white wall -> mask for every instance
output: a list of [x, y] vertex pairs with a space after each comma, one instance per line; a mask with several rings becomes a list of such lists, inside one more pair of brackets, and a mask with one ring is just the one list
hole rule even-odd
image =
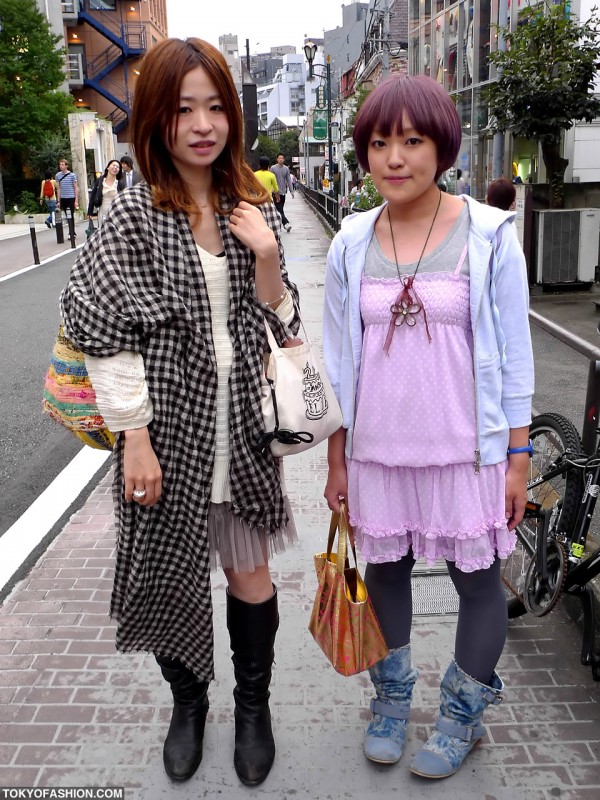
[[570, 137], [572, 148], [572, 180], [583, 182], [600, 181], [600, 119], [590, 124], [582, 123], [575, 125]]
[[[600, 181], [600, 118], [591, 123], [578, 122], [570, 131], [565, 132], [565, 144], [564, 153], [569, 162], [565, 175], [565, 181], [596, 182]], [[597, 4], [596, 0], [573, 0], [571, 7], [572, 11], [581, 21], [587, 21], [592, 15], [592, 8]], [[598, 70], [595, 85], [595, 92], [600, 94], [600, 72]]]

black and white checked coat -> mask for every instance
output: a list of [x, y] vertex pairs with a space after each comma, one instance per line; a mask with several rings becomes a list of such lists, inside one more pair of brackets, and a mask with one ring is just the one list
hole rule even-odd
[[[113, 488], [117, 522], [117, 559], [110, 614], [118, 621], [117, 646], [121, 651], [143, 650], [178, 658], [204, 680], [213, 678], [213, 639], [207, 525], [214, 456], [217, 378], [209, 302], [200, 259], [186, 214], [160, 211], [152, 206], [149, 185], [141, 183], [118, 194], [101, 228], [83, 247], [60, 299], [65, 332], [84, 353], [102, 357], [126, 350], [142, 353], [154, 414], [149, 433], [164, 476], [161, 501], [153, 508], [125, 502], [123, 488], [123, 437], [118, 437], [115, 449], [115, 480]], [[252, 525], [273, 532], [287, 523], [277, 463], [270, 454], [255, 455], [250, 446], [263, 431], [260, 401], [260, 376], [267, 345], [262, 316], [265, 312], [281, 344], [286, 336], [278, 316], [257, 302], [254, 277], [254, 254], [231, 234], [227, 216], [217, 216], [229, 270], [231, 299], [228, 326], [234, 350], [230, 384], [230, 481], [233, 512]], [[278, 239], [283, 279], [298, 304], [297, 290], [287, 279], [280, 237], [280, 220], [273, 206], [268, 203], [260, 209]], [[296, 333], [300, 321], [296, 317], [290, 328]]]

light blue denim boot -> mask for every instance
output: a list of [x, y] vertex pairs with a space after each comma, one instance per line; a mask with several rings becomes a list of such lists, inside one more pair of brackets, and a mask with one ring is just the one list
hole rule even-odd
[[411, 655], [410, 644], [406, 646], [391, 650], [385, 658], [373, 666], [369, 671], [377, 696], [371, 700], [371, 710], [374, 714], [366, 730], [364, 742], [364, 751], [367, 758], [375, 762], [385, 764], [394, 764], [399, 760], [403, 752], [405, 735], [410, 708], [413, 687], [418, 675], [417, 670], [411, 668]]
[[412, 772], [423, 777], [432, 778], [443, 778], [454, 774], [461, 766], [465, 758], [485, 733], [481, 720], [485, 708], [491, 704], [495, 705], [501, 702], [504, 683], [494, 671], [490, 687], [480, 683], [461, 670], [453, 659], [441, 682], [440, 691], [441, 698], [440, 709], [434, 732], [420, 751], [413, 758], [409, 766]]

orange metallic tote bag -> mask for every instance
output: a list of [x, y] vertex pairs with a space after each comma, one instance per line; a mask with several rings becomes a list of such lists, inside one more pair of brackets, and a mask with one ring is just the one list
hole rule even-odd
[[[347, 677], [365, 670], [384, 658], [389, 652], [376, 616], [369, 599], [366, 587], [358, 569], [353, 533], [349, 523], [346, 505], [342, 501], [339, 514], [332, 514], [326, 553], [316, 554], [314, 558], [316, 571], [319, 583], [309, 625], [309, 630], [337, 672]], [[349, 541], [354, 559], [354, 567], [350, 567], [347, 557]], [[338, 553], [332, 552], [337, 531], [338, 537]]]

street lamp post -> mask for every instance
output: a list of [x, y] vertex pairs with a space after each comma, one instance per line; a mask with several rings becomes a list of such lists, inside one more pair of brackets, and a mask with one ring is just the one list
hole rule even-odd
[[[331, 78], [330, 57], [328, 54], [326, 64], [326, 69], [325, 76], [326, 80], [327, 102], [327, 127], [328, 149], [329, 175], [329, 195], [334, 197], [334, 180], [333, 147], [331, 125], [332, 112], [331, 95]], [[308, 80], [311, 81], [315, 73], [313, 63], [316, 53], [317, 47], [314, 43], [309, 41], [304, 45], [304, 53], [309, 66]]]

